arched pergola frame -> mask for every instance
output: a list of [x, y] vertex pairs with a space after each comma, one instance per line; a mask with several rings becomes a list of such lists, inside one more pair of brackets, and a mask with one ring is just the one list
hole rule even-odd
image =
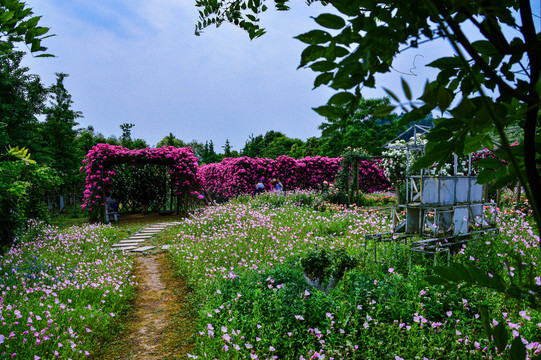
[[[107, 193], [111, 190], [116, 173], [112, 166], [120, 164], [151, 164], [167, 166], [169, 170], [170, 180], [173, 192], [177, 197], [177, 203], [183, 205], [182, 212], [186, 211], [190, 195], [202, 187], [198, 175], [198, 160], [190, 147], [184, 148], [177, 148], [172, 146], [159, 148], [149, 148], [130, 150], [121, 146], [117, 146], [106, 144], [97, 144], [88, 153], [83, 162], [84, 166], [79, 171], [86, 173], [84, 197], [82, 208], [91, 213], [91, 218], [105, 221], [105, 208], [104, 203]], [[180, 210], [177, 205], [177, 214]]]

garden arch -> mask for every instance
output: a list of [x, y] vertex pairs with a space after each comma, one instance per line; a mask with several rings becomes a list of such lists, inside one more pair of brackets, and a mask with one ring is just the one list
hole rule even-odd
[[[124, 187], [123, 191], [129, 189], [130, 194], [126, 194], [125, 203], [134, 211], [137, 207], [137, 197], [136, 192], [140, 187], [140, 182], [150, 180], [149, 188], [167, 187], [160, 194], [170, 192], [171, 199], [170, 206], [176, 199], [176, 213], [187, 211], [189, 198], [201, 187], [198, 175], [198, 160], [191, 148], [177, 148], [172, 146], [159, 148], [149, 148], [130, 150], [123, 147], [106, 144], [97, 144], [88, 153], [83, 161], [84, 165], [80, 170], [86, 173], [84, 197], [82, 208], [91, 212], [91, 218], [103, 221], [105, 217], [105, 210], [104, 201], [108, 193], [114, 189], [115, 183], [118, 187], [120, 177], [124, 177], [124, 182], [131, 181], [133, 186]], [[121, 203], [123, 194], [118, 194]], [[157, 204], [163, 203], [162, 198]]]

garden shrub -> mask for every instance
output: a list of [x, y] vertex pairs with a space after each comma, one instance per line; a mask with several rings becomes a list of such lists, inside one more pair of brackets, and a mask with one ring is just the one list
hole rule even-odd
[[0, 210], [0, 255], [3, 248], [8, 247], [17, 233], [25, 229], [27, 221], [32, 218], [48, 219], [48, 210], [42, 199], [48, 190], [58, 185], [60, 181], [55, 171], [49, 167], [17, 160], [15, 161], [0, 161]]
[[[214, 198], [221, 200], [229, 199], [243, 193], [254, 194], [255, 184], [263, 177], [266, 182], [274, 178], [280, 179], [286, 190], [306, 190], [313, 189], [320, 190], [325, 182], [330, 182], [334, 181], [340, 168], [341, 158], [315, 157], [308, 157], [296, 160], [287, 156], [280, 156], [276, 160], [244, 157], [238, 158], [226, 158], [221, 163], [202, 165], [199, 169], [199, 175], [207, 191], [211, 193]], [[388, 183], [381, 169], [376, 165], [370, 162], [361, 162], [359, 183], [362, 191], [368, 192], [384, 190], [388, 189]]]

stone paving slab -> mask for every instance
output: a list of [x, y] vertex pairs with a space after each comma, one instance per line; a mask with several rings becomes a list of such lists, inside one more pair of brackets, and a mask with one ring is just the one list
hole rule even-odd
[[115, 251], [128, 251], [132, 250], [137, 249], [137, 246], [129, 246], [125, 247], [119, 247], [112, 249]]
[[132, 246], [136, 246], [140, 245], [136, 242], [128, 242], [126, 243], [119, 243], [111, 245], [113, 247], [120, 247]]
[[157, 246], [144, 246], [146, 247], [142, 247], [135, 249], [131, 250], [133, 251], [140, 252], [144, 252], [152, 249], [156, 247]]
[[[119, 241], [119, 243], [113, 244], [112, 247], [115, 252], [120, 250], [124, 251], [128, 250], [142, 253], [143, 252], [156, 248], [156, 246], [146, 246], [138, 247], [147, 240], [152, 238], [167, 228], [171, 226], [177, 225], [182, 222], [173, 222], [167, 223], [159, 223], [147, 226], [136, 233], [124, 239]], [[161, 250], [166, 250], [170, 249], [175, 245], [164, 245]]]

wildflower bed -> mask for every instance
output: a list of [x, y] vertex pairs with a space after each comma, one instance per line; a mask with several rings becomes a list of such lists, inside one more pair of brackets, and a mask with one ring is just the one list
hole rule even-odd
[[[365, 247], [364, 234], [389, 231], [390, 220], [386, 215], [372, 211], [342, 210], [318, 211], [321, 201], [315, 194], [303, 192], [286, 195], [265, 195], [254, 198], [242, 197], [223, 205], [207, 209], [177, 227], [170, 243], [175, 246], [171, 254], [180, 272], [194, 290], [194, 302], [198, 308], [197, 350], [188, 356], [193, 358], [226, 359], [473, 359], [494, 357], [501, 353], [487, 337], [479, 318], [483, 308], [489, 308], [493, 317], [491, 327], [503, 322], [510, 330], [509, 343], [520, 333], [529, 355], [538, 354], [541, 320], [540, 313], [488, 290], [463, 286], [448, 288], [426, 282], [426, 276], [432, 274], [431, 263], [419, 257], [411, 273], [407, 269], [407, 248], [402, 246], [378, 255], [386, 265], [373, 263], [372, 245]], [[501, 235], [477, 241], [456, 250], [455, 261], [475, 264], [507, 278], [514, 276], [510, 255], [519, 253], [527, 262], [539, 256], [538, 239], [521, 213], [511, 213], [500, 216]], [[341, 248], [360, 259], [360, 266], [348, 272], [336, 288], [327, 293], [307, 286], [299, 260], [314, 247], [324, 247], [330, 250]]]
[[131, 274], [131, 258], [114, 254], [109, 247], [113, 242], [126, 235], [121, 229], [103, 225], [89, 225], [62, 230], [39, 222], [32, 222], [26, 235], [15, 242], [11, 248], [0, 260], [0, 358], [31, 359], [70, 359], [85, 358], [91, 354], [105, 334], [109, 334], [119, 324], [115, 321], [128, 307], [133, 298], [135, 281]]

